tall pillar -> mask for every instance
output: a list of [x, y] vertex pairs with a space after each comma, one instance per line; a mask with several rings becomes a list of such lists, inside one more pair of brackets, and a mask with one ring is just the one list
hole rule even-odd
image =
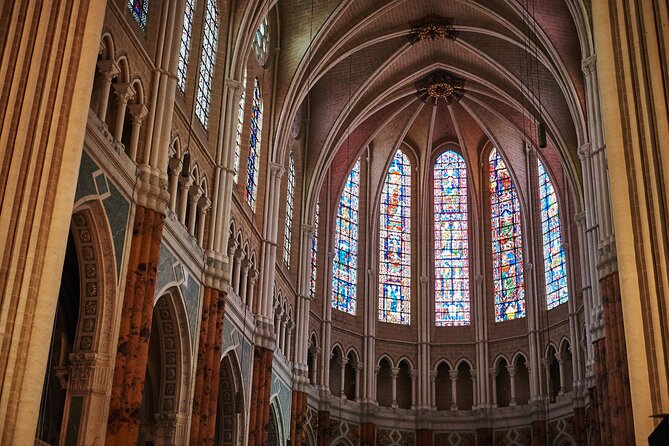
[[498, 373], [496, 368], [489, 368], [489, 373], [492, 391], [492, 403], [493, 407], [497, 407], [497, 390], [496, 381], [497, 373]]
[[187, 201], [189, 197], [189, 191], [193, 181], [190, 175], [179, 175], [179, 184], [181, 191], [179, 198], [177, 216], [178, 214], [178, 220], [184, 225], [186, 225], [187, 220]]
[[507, 365], [507, 370], [509, 374], [510, 380], [510, 406], [516, 406], [516, 384], [515, 380], [516, 370], [516, 366], [512, 364], [513, 365]]
[[449, 376], [451, 383], [452, 400], [451, 403], [451, 410], [458, 410], [457, 401], [457, 383], [458, 373], [457, 369], [450, 369], [449, 372]]
[[340, 360], [341, 379], [340, 380], [340, 395], [343, 399], [344, 398], [346, 397], [345, 390], [345, 372], [346, 366], [348, 362], [348, 358], [344, 357], [343, 356]]
[[3, 58], [0, 82], [3, 93], [0, 97], [0, 249], [0, 344], [0, 443], [16, 445], [34, 444], [40, 403], [61, 277], [93, 83], [93, 75], [99, 48], [106, 3], [77, 0], [66, 2], [27, 0], [3, 3], [0, 48]]
[[106, 439], [106, 445], [124, 445], [136, 443], [139, 432], [139, 414], [148, 358], [148, 351], [153, 313], [153, 303], [156, 290], [156, 280], [164, 216], [156, 210], [138, 204], [135, 212], [124, 296], [112, 388]]
[[195, 385], [192, 407], [192, 412], [190, 436], [190, 444], [196, 445], [205, 444], [214, 444], [215, 430], [219, 392], [221, 352], [222, 347], [223, 327], [225, 312], [225, 293], [210, 286], [205, 286], [204, 293], [197, 362]]
[[169, 207], [172, 212], [177, 213], [177, 201], [179, 182], [180, 175], [182, 168], [183, 164], [181, 159], [177, 157], [173, 157], [169, 162], [169, 168], [168, 191], [170, 196]]
[[120, 141], [122, 136], [126, 110], [129, 100], [133, 98], [136, 93], [133, 87], [127, 83], [117, 83], [113, 85], [114, 93], [117, 101], [116, 114], [114, 122], [113, 136], [115, 140]]
[[101, 92], [99, 100], [98, 107], [96, 112], [99, 119], [103, 124], [105, 121], [109, 102], [109, 98], [111, 91], [112, 80], [117, 77], [120, 71], [120, 69], [115, 61], [111, 60], [102, 60], [97, 62], [97, 68], [102, 78], [101, 88]]
[[391, 375], [392, 383], [391, 390], [392, 388], [391, 395], [392, 395], [391, 400], [392, 401], [391, 405], [394, 409], [398, 407], [397, 400], [397, 379], [399, 372], [400, 369], [397, 367], [392, 367], [391, 370]]
[[143, 121], [145, 119], [148, 113], [148, 109], [142, 104], [130, 104], [128, 108], [131, 115], [132, 123], [132, 128], [129, 146], [126, 148], [126, 152], [131, 160], [136, 162], [137, 160], [138, 145], [142, 120]]
[[362, 363], [358, 361], [355, 365], [355, 401], [360, 401], [360, 386], [361, 376], [363, 368], [363, 364]]
[[565, 383], [564, 364], [564, 360], [562, 356], [561, 352], [559, 352], [555, 354], [555, 356], [558, 363], [559, 371], [560, 388], [559, 386], [558, 396], [559, 395], [561, 395], [565, 393], [566, 388]]

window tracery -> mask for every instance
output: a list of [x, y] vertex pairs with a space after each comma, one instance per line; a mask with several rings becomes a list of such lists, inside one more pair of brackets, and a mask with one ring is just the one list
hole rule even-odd
[[195, 0], [186, 0], [185, 4], [184, 17], [177, 70], [177, 83], [179, 90], [183, 93], [186, 87], [186, 79], [190, 50], [190, 46], [192, 34], [192, 25], [195, 7]]
[[260, 24], [255, 34], [255, 37], [253, 41], [252, 47], [258, 60], [261, 66], [266, 63], [268, 53], [269, 45], [269, 36], [268, 19], [269, 18], [265, 17]]
[[461, 326], [470, 324], [469, 267], [467, 176], [465, 161], [460, 154], [449, 150], [438, 156], [433, 168], [434, 178], [434, 239], [435, 279], [435, 326]]
[[146, 29], [147, 20], [148, 12], [148, 0], [128, 0], [128, 6], [137, 22], [143, 31]]
[[293, 153], [291, 153], [289, 157], [289, 161], [287, 182], [286, 205], [286, 211], [284, 223], [284, 240], [283, 261], [286, 266], [290, 267], [290, 263], [292, 239], [292, 225], [294, 205], [295, 175], [295, 166]]
[[246, 198], [247, 202], [253, 211], [255, 211], [257, 193], [259, 166], [260, 148], [262, 128], [262, 115], [263, 111], [262, 96], [259, 79], [255, 77], [252, 102], [251, 119], [251, 131], [249, 143], [249, 153], [247, 169], [247, 177]]
[[491, 200], [492, 256], [493, 264], [493, 278], [495, 302], [495, 322], [500, 322], [525, 317], [526, 313], [524, 289], [522, 242], [520, 205], [516, 190], [505, 162], [497, 149], [493, 148], [489, 157], [489, 188]]
[[397, 150], [391, 162], [382, 192], [380, 210], [379, 261], [379, 320], [383, 322], [409, 325], [411, 318], [411, 210], [411, 165], [409, 159], [401, 150]]
[[339, 203], [335, 227], [332, 286], [332, 308], [354, 315], [356, 311], [357, 271], [357, 252], [359, 221], [359, 196], [360, 174], [360, 160], [358, 159], [348, 175]]
[[245, 69], [242, 83], [240, 99], [238, 106], [238, 112], [236, 132], [235, 146], [233, 170], [234, 174], [233, 178], [234, 184], [238, 182], [240, 158], [241, 143], [244, 119], [244, 113], [247, 79], [247, 72]]
[[211, 91], [217, 48], [217, 43], [219, 27], [219, 20], [217, 6], [215, 0], [207, 0], [205, 6], [203, 32], [202, 51], [200, 57], [200, 65], [195, 107], [195, 113], [203, 127], [207, 129], [211, 100]]
[[565, 254], [562, 242], [561, 227], [557, 197], [554, 187], [549, 175], [542, 162], [537, 160], [542, 233], [545, 281], [546, 291], [546, 302], [549, 310], [568, 301], [568, 292]]

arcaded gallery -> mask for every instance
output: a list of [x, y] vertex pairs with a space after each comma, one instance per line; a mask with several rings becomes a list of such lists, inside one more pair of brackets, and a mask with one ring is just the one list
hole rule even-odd
[[669, 2], [657, 0], [1, 0], [0, 11], [0, 446], [668, 446], [669, 438]]

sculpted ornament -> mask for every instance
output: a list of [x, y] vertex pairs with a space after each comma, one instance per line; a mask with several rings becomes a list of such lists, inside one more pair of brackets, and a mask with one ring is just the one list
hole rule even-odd
[[465, 92], [463, 79], [459, 78], [444, 70], [435, 70], [423, 79], [416, 82], [417, 95], [424, 103], [430, 101], [435, 106], [439, 100], [444, 100], [448, 105], [454, 100], [460, 100]]
[[410, 21], [411, 30], [409, 36], [410, 43], [413, 44], [423, 40], [434, 41], [445, 39], [455, 40], [458, 34], [453, 25], [453, 18], [446, 18], [436, 15], [429, 15], [420, 20], [411, 22]]

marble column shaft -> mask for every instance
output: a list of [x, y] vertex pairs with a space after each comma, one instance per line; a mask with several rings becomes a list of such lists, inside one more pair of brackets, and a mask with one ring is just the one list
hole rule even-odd
[[163, 225], [164, 216], [157, 211], [143, 206], [137, 206], [134, 220], [127, 275], [113, 380], [106, 440], [104, 444], [124, 446], [137, 442], [140, 420], [137, 415], [140, 409], [148, 357], [148, 351], [153, 313], [153, 305], [156, 288], [156, 279]]

